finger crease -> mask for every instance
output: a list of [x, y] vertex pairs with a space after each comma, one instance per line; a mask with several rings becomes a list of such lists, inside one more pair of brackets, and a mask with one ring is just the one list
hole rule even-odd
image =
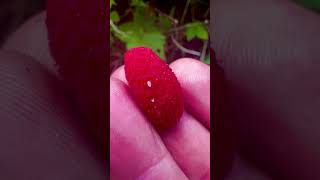
[[161, 164], [163, 161], [164, 163], [164, 161], [168, 155], [168, 153], [163, 153], [163, 155], [158, 158], [157, 159], [156, 161], [149, 166], [144, 170], [143, 171], [138, 177], [137, 180], [143, 180], [151, 174], [155, 168]]

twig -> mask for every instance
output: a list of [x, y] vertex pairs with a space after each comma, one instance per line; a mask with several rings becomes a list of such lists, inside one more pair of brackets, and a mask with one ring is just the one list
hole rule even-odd
[[191, 1], [192, 0], [187, 0], [186, 5], [184, 9], [182, 17], [181, 16], [180, 24], [183, 24], [184, 22], [185, 17], [190, 3]]
[[184, 47], [180, 44], [178, 43], [176, 39], [172, 36], [171, 37], [171, 38], [174, 44], [182, 51], [189, 54], [197, 56], [199, 56], [200, 58], [201, 54], [201, 53], [197, 51], [191, 50]]
[[[188, 27], [195, 26], [192, 24], [185, 24], [183, 25], [182, 25], [178, 27], [173, 28], [167, 31], [166, 33], [170, 33], [175, 32], [182, 30], [183, 30]], [[203, 22], [206, 26], [208, 24], [208, 20], [206, 20]]]
[[207, 40], [205, 41], [204, 42], [204, 43], [200, 58], [201, 61], [204, 61], [206, 53], [208, 46], [208, 40]]
[[169, 15], [168, 15], [165, 13], [156, 8], [153, 9], [159, 14], [166, 17], [172, 21], [172, 23], [177, 24], [178, 22], [178, 20], [174, 18]]
[[119, 29], [118, 28], [113, 22], [110, 18], [110, 25], [115, 32], [125, 37], [129, 36], [124, 32]]
[[167, 31], [166, 33], [170, 33], [179, 31], [183, 30], [189, 26], [189, 24], [186, 24], [175, 28], [173, 28]]
[[206, 18], [208, 16], [210, 12], [210, 8], [208, 8], [205, 13], [204, 12], [203, 18]]

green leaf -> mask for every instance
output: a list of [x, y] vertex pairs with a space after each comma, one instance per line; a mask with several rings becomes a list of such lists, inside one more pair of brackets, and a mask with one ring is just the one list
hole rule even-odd
[[126, 43], [126, 45], [127, 49], [128, 49], [140, 46], [148, 47], [152, 49], [163, 59], [165, 59], [165, 52], [164, 47], [166, 42], [165, 40], [165, 36], [159, 32], [146, 33], [142, 35], [138, 35], [136, 31], [128, 31], [125, 33], [131, 34], [125, 37], [119, 37], [122, 41]]
[[135, 27], [135, 23], [133, 21], [129, 21], [129, 22], [124, 23], [119, 26], [119, 29], [126, 32], [133, 31], [134, 31], [139, 27]]
[[198, 38], [202, 40], [208, 40], [209, 36], [208, 35], [208, 31], [206, 27], [203, 23], [199, 22], [193, 22], [186, 25], [186, 37], [188, 41], [190, 41], [195, 38]]
[[210, 65], [210, 55], [208, 56], [206, 56], [204, 60], [204, 63]]
[[144, 2], [141, 0], [133, 0], [130, 2], [137, 6], [133, 8], [133, 20], [128, 22], [123, 23], [118, 26], [120, 30], [124, 32], [127, 35], [122, 35], [118, 33], [114, 34], [117, 38], [126, 44], [127, 50], [134, 47], [141, 46], [152, 48], [162, 59], [165, 59], [165, 51], [164, 49], [166, 41], [166, 37], [162, 33], [158, 23], [162, 22], [164, 26], [169, 27], [168, 22], [164, 19], [160, 20], [156, 15], [153, 9], [147, 5], [143, 8], [139, 3]]
[[110, 19], [114, 22], [119, 22], [120, 18], [119, 14], [115, 11], [112, 11], [110, 14]]
[[133, 7], [140, 7], [138, 6], [142, 7], [145, 7], [146, 5], [146, 3], [142, 0], [131, 0], [131, 4], [129, 4]]
[[167, 17], [165, 16], [160, 16], [159, 19], [159, 26], [161, 27], [162, 31], [166, 31], [170, 29], [172, 26], [171, 20]]
[[149, 31], [154, 31], [158, 29], [156, 25], [156, 21], [157, 19], [155, 13], [152, 9], [148, 8], [144, 8], [138, 7], [140, 8], [135, 8], [135, 10], [133, 14], [134, 17], [133, 22], [138, 25], [143, 29], [146, 31], [151, 32]]
[[154, 33], [149, 33], [144, 35], [142, 38], [142, 40], [145, 46], [146, 46], [153, 49], [162, 59], [165, 59], [165, 52], [164, 48], [166, 41], [165, 41], [166, 39], [164, 35], [159, 32], [152, 32]]
[[114, 4], [115, 5], [116, 5], [115, 0], [110, 0], [110, 10]]

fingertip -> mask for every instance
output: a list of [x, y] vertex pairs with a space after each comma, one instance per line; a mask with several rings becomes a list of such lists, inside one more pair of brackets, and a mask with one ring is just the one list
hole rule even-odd
[[[182, 58], [177, 60], [170, 64], [170, 66], [174, 72], [177, 77], [183, 88], [189, 88], [193, 85], [199, 83], [204, 83], [209, 89], [210, 87], [210, 66], [207, 65], [198, 60], [193, 59], [189, 58]], [[208, 90], [207, 88], [204, 90]]]
[[128, 83], [126, 79], [125, 74], [124, 65], [121, 66], [112, 73], [111, 77], [117, 79], [118, 79], [125, 83], [125, 84], [129, 84]]
[[177, 64], [182, 64], [186, 65], [191, 64], [196, 65], [200, 65], [209, 66], [205, 64], [199, 60], [191, 58], [181, 58], [179, 59], [178, 59], [170, 64], [170, 66], [175, 66]]
[[210, 66], [207, 65], [198, 60], [193, 59], [189, 58], [182, 58], [170, 64], [170, 66], [177, 77], [180, 83], [183, 90], [184, 98], [185, 103], [187, 111], [197, 118], [203, 124], [208, 128], [210, 128]]

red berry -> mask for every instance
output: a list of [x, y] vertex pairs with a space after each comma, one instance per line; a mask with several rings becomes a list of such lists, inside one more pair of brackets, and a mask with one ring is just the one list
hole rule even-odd
[[183, 112], [183, 103], [181, 87], [175, 75], [167, 64], [156, 55], [150, 48], [138, 47], [129, 50], [125, 55], [124, 61], [125, 63], [125, 70], [126, 78], [129, 84], [132, 93], [138, 105], [145, 114], [148, 119], [154, 126], [157, 130], [164, 130], [170, 128], [178, 122]]
[[107, 134], [107, 107], [108, 103], [107, 99], [108, 95], [107, 90], [107, 76], [108, 65], [107, 60], [108, 36], [107, 1], [103, 0], [88, 1], [86, 0], [47, 0], [47, 25], [49, 42], [51, 53], [57, 64], [60, 72], [76, 103], [78, 107], [89, 120], [88, 125], [92, 126], [96, 134], [100, 138], [104, 138], [103, 141], [106, 142]]

